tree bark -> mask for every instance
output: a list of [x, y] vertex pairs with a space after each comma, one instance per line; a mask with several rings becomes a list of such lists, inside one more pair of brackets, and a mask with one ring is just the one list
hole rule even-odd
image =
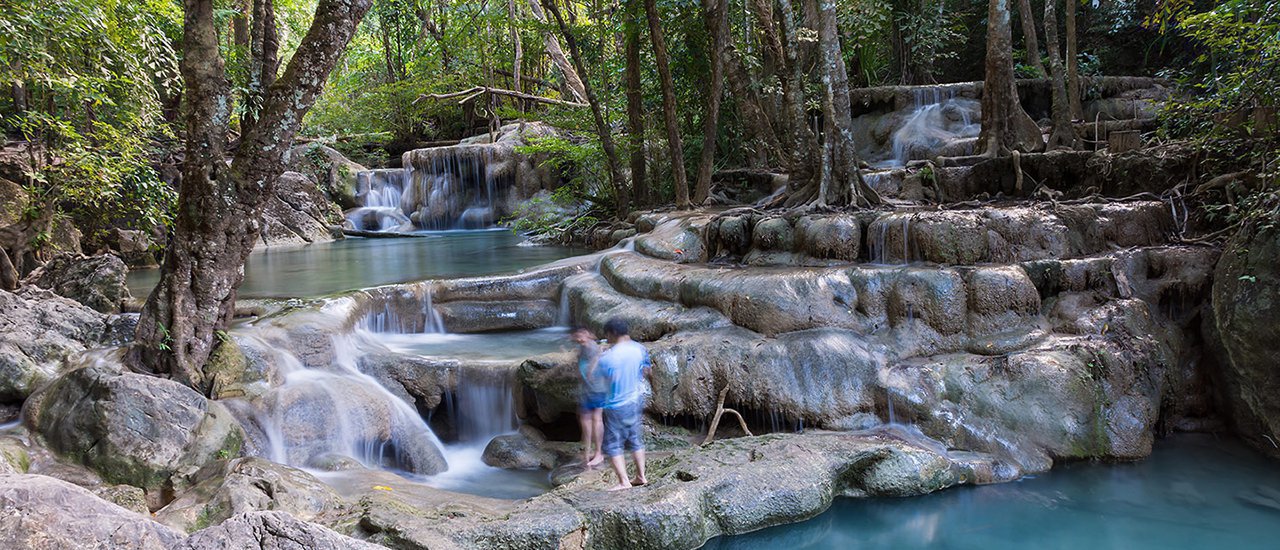
[[819, 167], [817, 161], [818, 141], [809, 124], [803, 89], [805, 80], [805, 71], [800, 61], [799, 42], [794, 13], [790, 0], [778, 0], [780, 9], [779, 19], [782, 28], [784, 53], [789, 77], [783, 79], [784, 103], [790, 116], [792, 148], [791, 162], [788, 169], [789, 177], [789, 187], [793, 190], [802, 188], [813, 179], [815, 167]]
[[[1055, 0], [1045, 0], [1044, 23], [1046, 35], [1046, 46], [1050, 63], [1052, 94], [1051, 116], [1052, 128], [1047, 145], [1047, 149], [1075, 148], [1077, 140], [1071, 123], [1063, 65], [1058, 42]], [[1075, 0], [1065, 0], [1070, 3]]]
[[1075, 120], [1083, 120], [1080, 77], [1078, 69], [1077, 22], [1076, 16], [1079, 0], [1067, 0], [1065, 14], [1067, 84], [1067, 94], [1070, 111], [1070, 119]]
[[[508, 0], [508, 6], [510, 35], [514, 45], [513, 73], [512, 78], [512, 86], [513, 90], [519, 93], [523, 91], [522, 84], [523, 47], [520, 35], [518, 31], [517, 24], [519, 18], [519, 14], [514, 0]], [[513, 100], [518, 110], [522, 108], [521, 102], [517, 99]]]
[[1019, 0], [1018, 8], [1023, 34], [1027, 58], [1028, 63], [1041, 75], [1048, 75], [1046, 71], [1040, 56], [1040, 51], [1034, 22], [1035, 18], [1029, 0]]
[[248, 89], [245, 97], [244, 113], [242, 119], [242, 133], [255, 124], [258, 113], [261, 109], [266, 90], [274, 83], [278, 69], [278, 52], [279, 44], [274, 14], [274, 0], [253, 0], [251, 26], [249, 32], [249, 57], [250, 61]]
[[641, 65], [640, 53], [642, 28], [643, 7], [640, 0], [626, 0], [624, 28], [625, 72], [625, 93], [627, 105], [627, 125], [632, 193], [637, 204], [649, 204], [651, 197], [646, 173], [645, 118], [643, 105]]
[[[621, 176], [617, 152], [611, 131], [604, 118], [602, 107], [590, 85], [583, 81], [587, 102], [590, 106], [595, 127], [605, 153], [610, 182], [615, 194], [616, 213], [619, 218], [625, 218], [630, 208], [630, 200], [629, 191]], [[572, 61], [578, 73], [588, 74], [576, 39], [569, 29], [554, 0], [541, 0], [542, 4], [552, 15], [569, 48]]]
[[229, 87], [218, 45], [213, 0], [184, 0], [184, 33], [181, 71], [186, 88], [186, 147], [177, 216], [158, 283], [141, 312], [130, 360], [135, 368], [167, 376], [207, 394], [209, 385], [202, 368], [218, 342], [214, 333], [227, 327], [233, 314], [236, 290], [243, 278], [243, 266], [258, 237], [262, 209], [284, 167], [283, 158], [306, 112], [312, 105], [373, 0], [320, 0], [311, 26], [281, 78], [268, 89], [256, 123], [241, 136], [241, 144], [229, 165], [224, 161], [225, 138], [230, 120]]
[[862, 181], [858, 155], [853, 137], [853, 125], [850, 110], [851, 104], [847, 68], [843, 58], [839, 35], [835, 0], [819, 0], [816, 7], [819, 15], [819, 48], [821, 55], [824, 92], [823, 107], [826, 124], [823, 175], [819, 189], [817, 203], [821, 205], [850, 205], [869, 206], [880, 203], [878, 194]]
[[[545, 47], [554, 64], [558, 67], [565, 79], [567, 85], [576, 102], [587, 102], [586, 85], [579, 75], [586, 72], [582, 67], [575, 68], [576, 63], [571, 63], [565, 56], [560, 43], [554, 34], [547, 33], [544, 38]], [[529, 0], [530, 9], [536, 19], [540, 22], [546, 24], [547, 20], [542, 8], [539, 4], [539, 0]], [[562, 33], [567, 31], [561, 26]]]
[[728, 40], [728, 27], [727, 8], [724, 0], [702, 0], [705, 22], [710, 40], [710, 59], [711, 71], [704, 122], [703, 140], [696, 183], [692, 200], [693, 204], [702, 205], [710, 195], [710, 191], [718, 131], [719, 113], [724, 85], [724, 55]]
[[662, 32], [661, 18], [656, 6], [656, 0], [643, 0], [650, 33], [650, 39], [654, 49], [655, 61], [659, 72], [663, 102], [663, 115], [672, 170], [676, 207], [680, 209], [687, 209], [691, 206], [686, 172], [684, 164], [683, 149], [677, 118], [673, 79], [670, 72], [669, 59], [665, 38]]
[[990, 0], [989, 4], [985, 77], [981, 104], [982, 112], [982, 127], [979, 138], [979, 146], [987, 155], [994, 156], [1016, 150], [1027, 152], [1039, 150], [1044, 144], [1038, 126], [1027, 114], [1019, 102], [1013, 71], [1010, 19], [1008, 0]]
[[724, 62], [727, 75], [726, 82], [730, 89], [731, 96], [736, 101], [746, 127], [752, 139], [753, 168], [780, 166], [790, 161], [790, 157], [784, 153], [784, 148], [773, 123], [765, 110], [765, 100], [760, 97], [759, 90], [750, 83], [760, 80], [748, 72], [739, 57], [736, 49], [731, 46], [726, 48]]

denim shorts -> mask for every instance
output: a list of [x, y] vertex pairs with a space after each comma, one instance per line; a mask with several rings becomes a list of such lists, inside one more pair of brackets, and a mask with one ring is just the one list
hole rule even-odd
[[606, 408], [603, 412], [603, 419], [605, 430], [602, 447], [603, 454], [610, 457], [621, 455], [625, 445], [627, 450], [636, 451], [644, 451], [641, 416], [643, 411], [643, 400], [638, 400], [632, 403], [625, 404], [616, 408]]
[[581, 411], [590, 411], [602, 409], [608, 394], [601, 392], [592, 392], [584, 391], [582, 395], [581, 404]]

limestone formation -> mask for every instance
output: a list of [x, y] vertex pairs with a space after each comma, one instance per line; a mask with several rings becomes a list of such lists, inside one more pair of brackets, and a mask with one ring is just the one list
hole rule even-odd
[[285, 161], [289, 170], [303, 175], [332, 202], [342, 209], [352, 208], [360, 205], [358, 195], [360, 191], [357, 180], [357, 174], [367, 170], [364, 166], [354, 162], [332, 147], [316, 143], [296, 145], [288, 150]]
[[211, 525], [219, 524], [232, 517], [244, 513], [258, 511], [279, 511], [303, 521], [333, 522], [344, 513], [344, 502], [332, 489], [308, 473], [257, 457], [245, 457], [227, 461], [206, 474], [207, 478], [202, 480], [156, 513], [157, 520], [174, 528], [189, 532]]
[[171, 550], [220, 550], [228, 548], [258, 548], [264, 550], [382, 550], [384, 547], [348, 537], [322, 526], [302, 521], [284, 512], [272, 511], [242, 513], [215, 526], [195, 532], [188, 538], [173, 546]]
[[102, 549], [113, 548], [132, 548], [142, 550], [168, 550], [183, 541], [183, 534], [137, 513], [100, 499], [87, 490], [54, 478], [38, 475], [2, 474], [0, 478], [0, 507], [5, 511], [0, 516], [0, 547], [36, 550], [60, 550], [70, 548]]
[[332, 227], [341, 225], [342, 217], [336, 206], [329, 201], [306, 176], [295, 172], [284, 172], [275, 183], [273, 195], [269, 197], [264, 205], [259, 233], [260, 246], [298, 245], [333, 240]]
[[64, 254], [52, 259], [30, 274], [24, 282], [55, 292], [59, 295], [76, 301], [102, 313], [116, 313], [120, 311], [122, 303], [131, 298], [126, 283], [128, 269], [121, 259], [109, 253], [89, 257]]
[[104, 317], [90, 308], [46, 290], [28, 286], [15, 293], [0, 290], [0, 404], [18, 405], [42, 384], [52, 379], [62, 368], [63, 361], [69, 357], [99, 344], [107, 327]]

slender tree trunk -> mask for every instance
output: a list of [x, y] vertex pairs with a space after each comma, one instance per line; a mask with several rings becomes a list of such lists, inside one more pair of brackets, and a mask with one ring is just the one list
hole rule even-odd
[[[1055, 0], [1045, 0], [1044, 23], [1046, 31], [1046, 46], [1050, 63], [1052, 94], [1052, 105], [1051, 110], [1052, 128], [1047, 145], [1047, 149], [1072, 148], [1076, 146], [1075, 133], [1071, 123], [1064, 72], [1057, 32]], [[1075, 0], [1065, 0], [1070, 3]]]
[[732, 96], [735, 100], [752, 138], [753, 157], [759, 165], [753, 168], [763, 168], [771, 166], [769, 162], [776, 162], [780, 166], [790, 161], [772, 121], [765, 110], [765, 103], [758, 91], [751, 83], [759, 80], [748, 72], [739, 57], [735, 48], [731, 47], [725, 49], [725, 65], [726, 73], [732, 76], [725, 78]]
[[[266, 90], [274, 83], [278, 69], [278, 51], [279, 45], [274, 13], [274, 0], [253, 0], [252, 16], [249, 37], [249, 54], [250, 63], [248, 89], [245, 99], [245, 110], [242, 120], [242, 133], [255, 124], [264, 99]], [[391, 68], [389, 53], [387, 67]]]
[[711, 71], [704, 122], [703, 144], [698, 170], [697, 179], [692, 201], [698, 205], [703, 204], [709, 196], [714, 165], [720, 106], [724, 85], [724, 57], [728, 39], [728, 22], [726, 6], [724, 0], [703, 0], [704, 17], [710, 41], [710, 59]]
[[[595, 127], [605, 153], [610, 182], [615, 194], [616, 212], [619, 218], [626, 218], [630, 205], [629, 191], [621, 176], [618, 156], [611, 129], [606, 123], [602, 107], [590, 85], [584, 81], [584, 92], [591, 110]], [[552, 15], [569, 48], [572, 61], [578, 73], [588, 74], [576, 39], [569, 29], [554, 0], [541, 0], [542, 4]]]
[[1077, 25], [1077, 20], [1076, 16], [1079, 0], [1067, 0], [1065, 14], [1067, 84], [1067, 94], [1071, 120], [1083, 120], [1081, 89], [1080, 78], [1078, 70]]
[[660, 78], [663, 101], [663, 114], [671, 163], [676, 204], [677, 209], [688, 209], [690, 205], [688, 184], [684, 163], [682, 142], [677, 118], [673, 79], [670, 72], [669, 59], [665, 38], [662, 32], [661, 18], [656, 6], [656, 0], [643, 0], [650, 31], [650, 39], [654, 49], [655, 59]]
[[645, 115], [643, 105], [641, 65], [640, 54], [643, 12], [642, 0], [626, 0], [624, 28], [625, 72], [625, 93], [627, 104], [627, 123], [632, 193], [637, 204], [649, 204], [651, 196], [646, 175]]
[[[522, 78], [523, 48], [521, 38], [517, 26], [519, 19], [519, 15], [515, 0], [508, 0], [508, 11], [510, 19], [509, 24], [511, 39], [514, 45], [514, 54], [512, 80], [512, 89], [518, 93], [523, 91], [522, 86]], [[518, 109], [522, 109], [521, 100], [512, 98], [514, 103]]]
[[1046, 71], [1040, 56], [1040, 52], [1035, 25], [1035, 19], [1029, 0], [1019, 0], [1018, 8], [1023, 34], [1027, 58], [1028, 63], [1041, 75], [1048, 75]]
[[209, 390], [203, 367], [218, 342], [214, 333], [227, 327], [233, 314], [236, 290], [243, 278], [243, 266], [258, 237], [262, 209], [284, 167], [283, 157], [299, 126], [370, 5], [372, 0], [320, 0], [311, 26], [281, 78], [269, 88], [255, 124], [241, 136], [241, 144], [229, 167], [224, 160], [226, 134], [230, 120], [229, 88], [218, 43], [213, 0], [184, 0], [184, 34], [181, 70], [186, 88], [186, 148], [177, 216], [158, 284], [141, 312], [130, 360], [137, 368], [164, 375], [205, 393]]
[[[546, 33], [544, 41], [546, 50], [554, 63], [560, 70], [573, 97], [575, 102], [587, 102], [586, 86], [579, 74], [586, 72], [581, 67], [577, 68], [565, 56], [560, 43], [554, 34]], [[547, 19], [543, 10], [539, 4], [539, 0], [529, 0], [529, 5], [532, 13], [539, 22], [547, 23]]]
[[795, 14], [790, 0], [778, 0], [780, 9], [779, 20], [781, 24], [783, 36], [783, 45], [789, 78], [783, 79], [784, 101], [792, 129], [792, 154], [789, 170], [789, 186], [793, 191], [804, 187], [813, 179], [817, 161], [818, 139], [810, 127], [804, 97], [805, 72], [800, 60], [799, 41], [795, 20]]
[[835, 0], [819, 0], [819, 49], [821, 53], [824, 91], [823, 105], [827, 128], [824, 150], [827, 164], [823, 168], [825, 189], [819, 187], [818, 204], [867, 206], [879, 203], [879, 196], [862, 181], [858, 155], [853, 137], [853, 125], [850, 110], [851, 103], [847, 70], [842, 54], [837, 21], [837, 8]]
[[994, 156], [1016, 150], [1026, 152], [1038, 150], [1043, 146], [1043, 140], [1037, 125], [1027, 114], [1020, 104], [1013, 72], [1010, 19], [1008, 0], [990, 0], [989, 5], [985, 78], [981, 103], [982, 113], [982, 127], [979, 139], [980, 148], [988, 155]]

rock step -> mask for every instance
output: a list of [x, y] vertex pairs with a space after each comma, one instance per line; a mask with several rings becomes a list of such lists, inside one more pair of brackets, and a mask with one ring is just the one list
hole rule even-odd
[[715, 217], [656, 223], [654, 231], [637, 239], [637, 250], [650, 256], [684, 262], [719, 261], [741, 262], [750, 265], [829, 265], [843, 263], [899, 264], [919, 261], [945, 265], [971, 265], [1082, 257], [1120, 248], [1168, 243], [1174, 226], [1169, 206], [1157, 201], [1132, 202], [1071, 205], [1026, 205], [946, 210], [908, 210], [778, 216], [749, 211], [739, 213], [727, 212]]

